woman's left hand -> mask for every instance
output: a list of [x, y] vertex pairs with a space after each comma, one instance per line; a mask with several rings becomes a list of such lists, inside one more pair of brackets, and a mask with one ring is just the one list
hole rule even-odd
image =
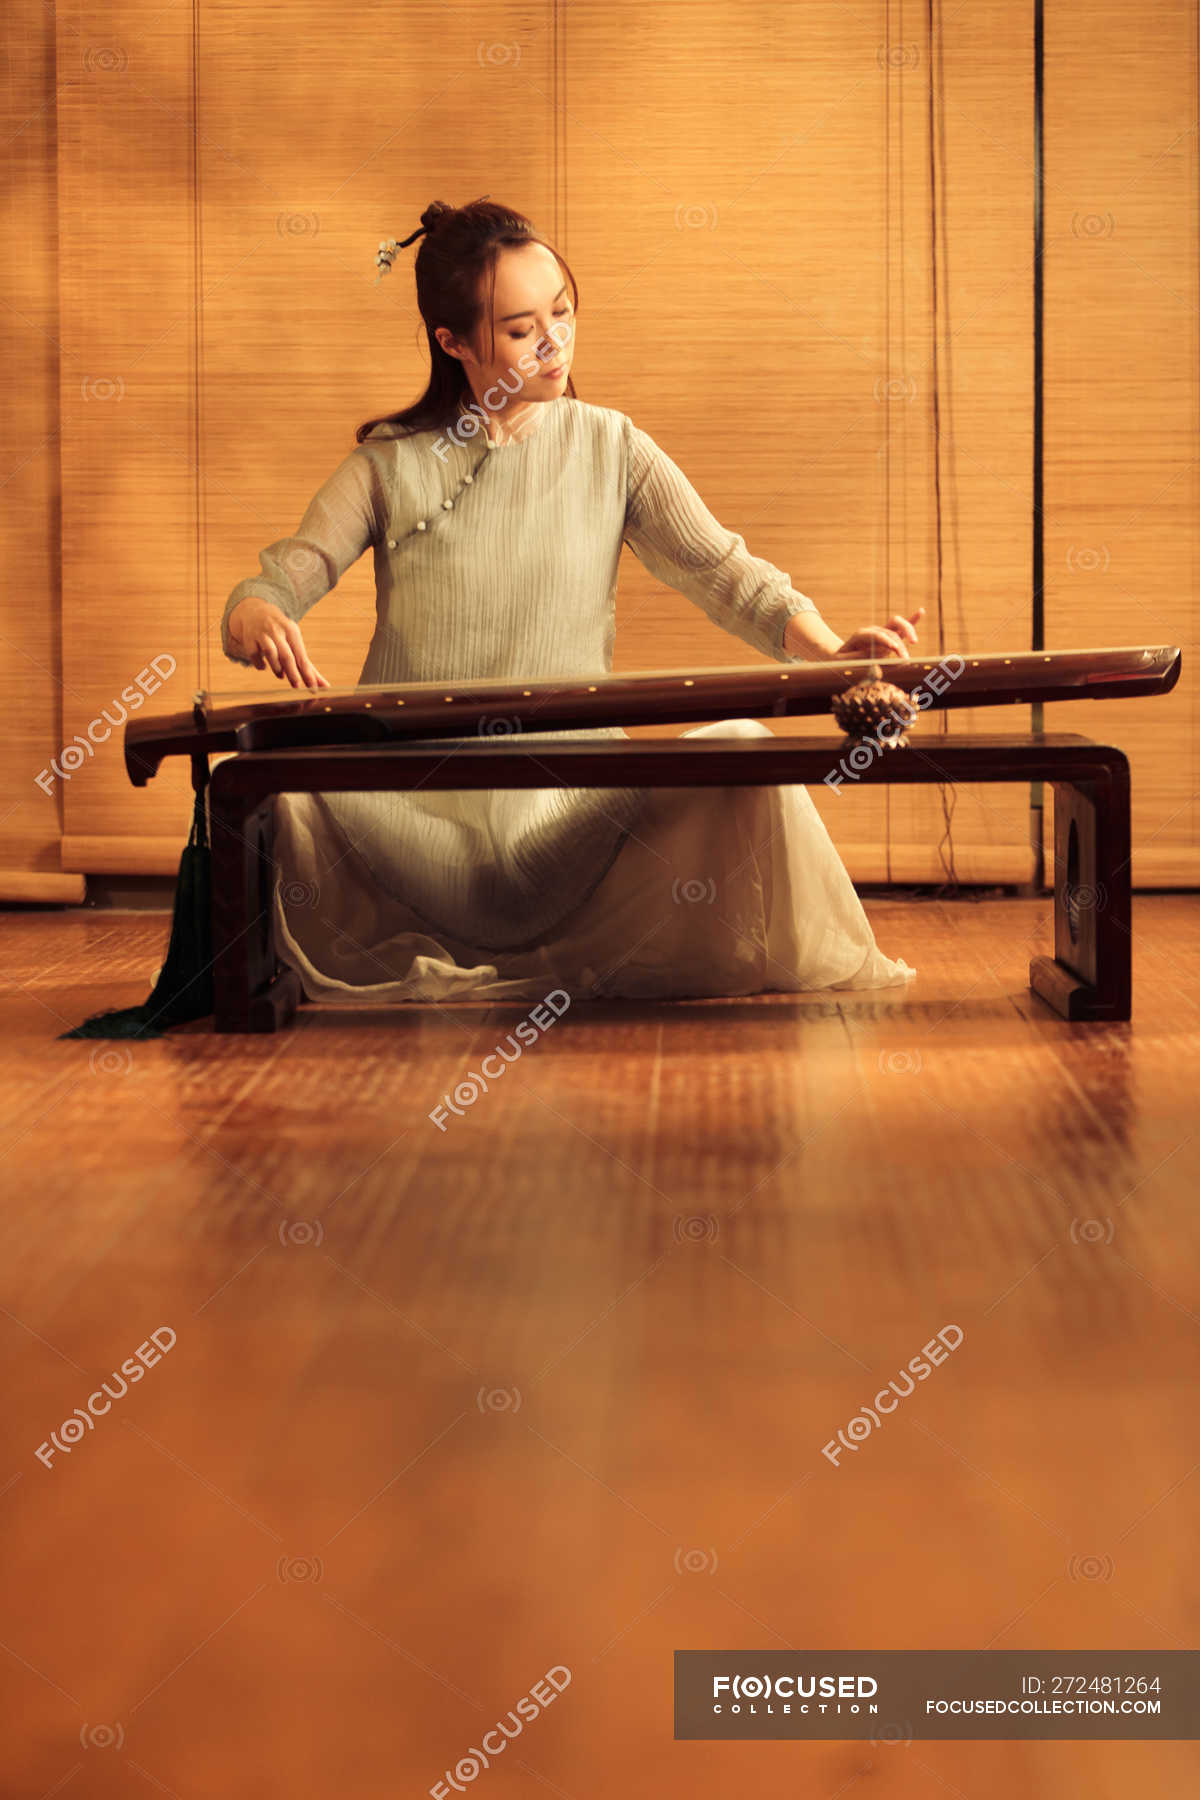
[[832, 660], [865, 658], [908, 657], [908, 644], [918, 642], [916, 626], [926, 608], [920, 605], [911, 616], [893, 615], [888, 621], [886, 627], [866, 627], [854, 633], [833, 653]]

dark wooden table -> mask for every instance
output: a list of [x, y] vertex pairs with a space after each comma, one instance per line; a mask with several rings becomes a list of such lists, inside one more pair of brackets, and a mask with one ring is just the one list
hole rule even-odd
[[905, 749], [868, 748], [854, 762], [845, 737], [613, 740], [525, 744], [518, 738], [245, 751], [219, 761], [212, 773], [209, 797], [212, 856], [215, 1030], [230, 1032], [272, 1032], [290, 1021], [303, 996], [297, 974], [279, 963], [274, 938], [273, 796], [286, 792], [573, 787], [657, 787], [822, 784], [831, 772], [843, 772], [842, 791], [870, 783], [1047, 781], [1056, 791], [1054, 863], [1055, 956], [1033, 959], [1028, 984], [1056, 1013], [1068, 1020], [1124, 1020], [1131, 1017], [1130, 772], [1124, 751], [1075, 733], [1022, 733], [911, 741]]

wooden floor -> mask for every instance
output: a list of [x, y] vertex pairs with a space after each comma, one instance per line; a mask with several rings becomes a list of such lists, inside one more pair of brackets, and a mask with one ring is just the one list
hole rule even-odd
[[[440, 1790], [504, 1797], [888, 1800], [1183, 1800], [1200, 1788], [1198, 1745], [1170, 1742], [673, 1742], [675, 1649], [1186, 1648], [1198, 1643], [1200, 1284], [1200, 930], [1193, 896], [1134, 895], [1134, 1020], [1123, 1025], [1065, 1025], [1025, 989], [1028, 956], [1050, 947], [1049, 900], [868, 901], [880, 948], [919, 968], [910, 990], [668, 1004], [577, 1004], [472, 1102], [464, 1085], [530, 1007], [421, 1007], [376, 1014], [312, 1009], [279, 1037], [215, 1037], [205, 1024], [137, 1044], [57, 1039], [92, 1010], [144, 999], [166, 942], [161, 915], [3, 913], [1, 1342], [7, 1414], [0, 1494], [4, 1799], [391, 1800]], [[962, 1344], [836, 1466], [823, 1448], [946, 1327]], [[485, 1771], [467, 1762], [485, 1733], [558, 1668], [563, 1691]], [[145, 1345], [141, 1379], [123, 1394], [114, 1374]], [[107, 1379], [112, 1409], [95, 1418], [84, 1403]], [[458, 1091], [444, 1131], [428, 1115]]]

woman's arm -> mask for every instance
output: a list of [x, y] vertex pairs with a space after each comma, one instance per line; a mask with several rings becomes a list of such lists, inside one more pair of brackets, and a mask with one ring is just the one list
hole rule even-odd
[[299, 624], [293, 622], [274, 602], [252, 595], [237, 603], [228, 616], [227, 627], [230, 644], [238, 659], [249, 661], [259, 670], [269, 667], [279, 679], [286, 677], [292, 686], [329, 687], [329, 682], [316, 668], [308, 655]]
[[624, 416], [627, 464], [625, 540], [653, 575], [693, 600], [716, 623], [776, 660], [824, 661], [841, 656], [907, 656], [907, 643], [916, 641], [915, 623], [923, 608], [906, 620], [896, 614], [885, 627], [866, 627], [845, 640], [824, 621], [813, 600], [791, 586], [789, 575], [748, 551], [743, 538], [721, 526], [679, 468], [655, 442]]
[[862, 628], [843, 641], [816, 613], [799, 613], [789, 620], [784, 637], [784, 649], [800, 660], [818, 661], [836, 659], [897, 656], [905, 659], [908, 655], [908, 643], [917, 643], [916, 625], [926, 608], [919, 606], [911, 616], [893, 615], [884, 627], [870, 626]]
[[682, 471], [652, 439], [624, 415], [626, 462], [626, 505], [623, 538], [652, 575], [691, 599], [712, 621], [775, 660], [790, 661], [794, 653], [785, 648], [785, 634], [794, 618], [820, 621], [815, 602], [792, 587], [788, 575], [769, 562], [750, 554], [742, 537], [720, 525]]
[[788, 655], [799, 660], [814, 661], [828, 660], [836, 655], [842, 643], [839, 635], [828, 626], [817, 611], [796, 613], [788, 620], [783, 640], [784, 648]]
[[221, 619], [222, 649], [230, 660], [264, 666], [261, 660], [245, 653], [242, 634], [251, 619], [256, 629], [271, 614], [248, 606], [239, 617], [237, 632], [231, 629], [231, 615], [245, 601], [256, 600], [279, 610], [285, 620], [295, 623], [329, 590], [381, 532], [383, 498], [372, 458], [356, 447], [321, 486], [307, 507], [295, 534], [270, 544], [259, 553], [262, 574], [239, 581], [230, 594]]

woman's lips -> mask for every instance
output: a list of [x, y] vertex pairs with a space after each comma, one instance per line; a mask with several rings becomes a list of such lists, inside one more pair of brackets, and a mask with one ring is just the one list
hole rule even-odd
[[544, 368], [540, 371], [544, 376], [555, 378], [565, 372], [565, 363], [548, 368]]

